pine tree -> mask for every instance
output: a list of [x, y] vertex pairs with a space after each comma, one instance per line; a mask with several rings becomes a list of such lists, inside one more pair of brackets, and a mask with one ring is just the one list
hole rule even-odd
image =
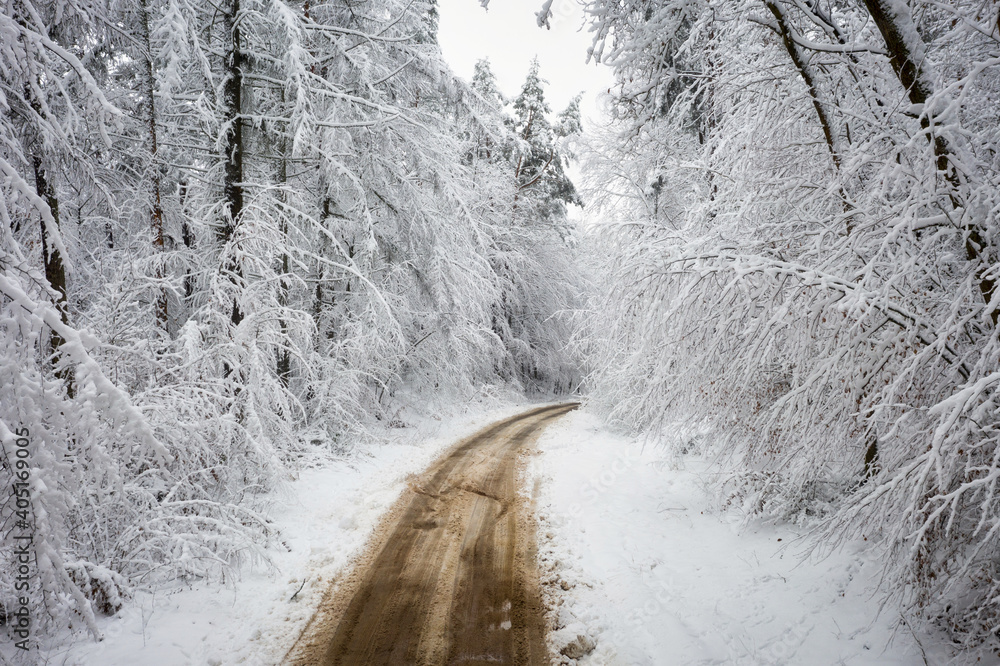
[[561, 115], [557, 127], [552, 126], [547, 117], [551, 112], [544, 95], [543, 81], [539, 75], [539, 63], [535, 57], [519, 95], [513, 101], [513, 130], [521, 141], [516, 150], [515, 176], [517, 183], [519, 200], [523, 199], [531, 215], [541, 223], [552, 223], [566, 217], [566, 204], [583, 205], [573, 184], [565, 173], [566, 157], [560, 139], [581, 129], [579, 117], [579, 98], [574, 99]]

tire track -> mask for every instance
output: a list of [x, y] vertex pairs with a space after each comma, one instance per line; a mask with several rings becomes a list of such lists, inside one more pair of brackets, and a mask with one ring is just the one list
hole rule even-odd
[[517, 494], [517, 462], [519, 453], [535, 441], [545, 426], [577, 407], [577, 402], [537, 408], [499, 422], [462, 441], [415, 480], [384, 519], [366, 553], [345, 581], [331, 589], [292, 652], [289, 663], [300, 665], [413, 665], [546, 664], [548, 660], [534, 554], [535, 526], [529, 500]]

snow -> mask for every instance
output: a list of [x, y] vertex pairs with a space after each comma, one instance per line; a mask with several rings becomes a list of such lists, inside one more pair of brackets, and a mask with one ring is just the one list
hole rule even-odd
[[714, 471], [700, 454], [673, 456], [661, 448], [611, 434], [592, 413], [574, 412], [548, 429], [538, 442], [540, 451], [527, 469], [533, 483], [539, 483], [538, 509], [540, 524], [539, 558], [544, 592], [553, 606], [557, 630], [549, 637], [557, 652], [581, 636], [597, 645], [589, 655], [563, 662], [585, 665], [670, 664], [741, 664], [759, 666], [778, 664], [924, 665], [921, 646], [890, 605], [880, 611], [874, 590], [882, 568], [859, 543], [827, 558], [805, 557], [808, 541], [794, 526], [749, 523], [732, 511], [722, 512], [707, 483]]
[[[586, 666], [701, 664], [922, 665], [930, 638], [921, 637], [922, 646], [889, 605], [880, 612], [874, 590], [881, 568], [861, 542], [827, 558], [803, 557], [808, 542], [794, 526], [747, 523], [735, 511], [721, 512], [707, 485], [714, 471], [698, 452], [680, 456], [609, 432], [594, 414], [577, 410], [547, 428], [529, 461], [525, 488], [536, 488], [539, 523], [539, 562], [546, 599], [552, 606], [556, 629], [550, 637], [555, 650], [579, 657], [562, 663]], [[281, 530], [283, 546], [270, 551], [273, 567], [245, 571], [239, 580], [207, 586], [200, 583], [138, 594], [116, 617], [99, 620], [105, 638], [100, 644], [83, 638], [68, 646], [50, 647], [44, 656], [49, 664], [172, 666], [178, 664], [279, 664], [305, 626], [328, 586], [361, 550], [380, 516], [396, 500], [409, 478], [460, 439], [497, 420], [524, 410], [524, 405], [492, 409], [481, 403], [465, 406], [461, 416], [409, 418], [416, 426], [389, 431], [392, 436], [365, 455], [305, 470], [289, 482], [270, 516]]]
[[[208, 585], [203, 582], [137, 594], [115, 617], [98, 619], [105, 640], [97, 643], [80, 634], [71, 645], [63, 635], [37, 657], [49, 664], [117, 666], [176, 666], [180, 664], [217, 666], [232, 664], [262, 665], [280, 663], [315, 610], [328, 586], [362, 549], [381, 515], [399, 497], [410, 475], [421, 471], [448, 447], [485, 426], [527, 408], [523, 405], [496, 408], [495, 397], [442, 410], [429, 409], [430, 416], [403, 415], [414, 427], [389, 430], [386, 441], [367, 448], [364, 455], [301, 471], [276, 498], [270, 517], [281, 531], [281, 542], [269, 551], [273, 566], [243, 571], [239, 579]], [[0, 652], [0, 661], [13, 655]]]

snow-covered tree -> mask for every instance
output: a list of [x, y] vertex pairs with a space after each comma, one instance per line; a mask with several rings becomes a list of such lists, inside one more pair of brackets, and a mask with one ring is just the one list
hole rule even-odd
[[[398, 391], [475, 393], [490, 384], [569, 386], [574, 374], [562, 351], [561, 326], [552, 315], [565, 304], [575, 278], [571, 251], [551, 230], [523, 233], [513, 221], [517, 179], [502, 150], [514, 145], [499, 106], [448, 72], [437, 45], [435, 3], [380, 0], [365, 6], [272, 0], [122, 0], [108, 3], [35, 5], [17, 0], [0, 13], [0, 269], [0, 440], [0, 480], [9, 486], [22, 471], [17, 458], [23, 432], [30, 442], [30, 527], [45, 614], [59, 623], [74, 617], [96, 634], [95, 612], [115, 613], [136, 584], [214, 576], [259, 555], [272, 530], [258, 509], [283, 469], [310, 450], [339, 451], [399, 411]], [[501, 340], [494, 329], [495, 307], [504, 301], [533, 334]], [[0, 549], [8, 559], [16, 538], [17, 503], [2, 506]], [[13, 608], [15, 578], [5, 570], [0, 575], [0, 606]], [[527, 267], [515, 289], [498, 279], [497, 265]], [[557, 297], [544, 289], [545, 270], [558, 272]]]
[[530, 211], [527, 215], [535, 218], [538, 223], [553, 223], [566, 217], [566, 205], [583, 205], [572, 182], [565, 173], [567, 162], [566, 148], [561, 139], [582, 132], [579, 110], [579, 96], [561, 113], [555, 127], [548, 121], [551, 110], [544, 96], [544, 81], [540, 78], [538, 59], [534, 58], [519, 95], [513, 101], [513, 130], [519, 141], [514, 151], [515, 171], [519, 198]]
[[571, 328], [566, 313], [577, 308], [580, 280], [575, 261], [576, 228], [567, 218], [566, 204], [579, 202], [564, 169], [569, 152], [564, 140], [581, 132], [577, 99], [561, 117], [556, 128], [552, 127], [536, 60], [532, 65], [521, 93], [513, 102], [510, 116], [487, 61], [477, 62], [471, 86], [478, 99], [462, 120], [467, 146], [463, 151], [475, 177], [483, 219], [490, 224], [484, 227], [491, 281], [497, 291], [490, 308], [490, 328], [506, 350], [496, 368], [502, 375], [534, 389], [566, 391], [579, 383], [576, 359], [565, 351]]
[[890, 571], [884, 583], [908, 605], [972, 643], [989, 640], [996, 618], [997, 500], [989, 480], [995, 471], [996, 247], [996, 105], [995, 19], [970, 6], [874, 1], [856, 5], [789, 2], [597, 2], [588, 5], [597, 32], [593, 54], [617, 68], [619, 85], [615, 96], [621, 134], [588, 158], [602, 169], [591, 199], [628, 204], [603, 239], [608, 288], [595, 304], [593, 359], [599, 361], [593, 388], [611, 414], [632, 426], [654, 432], [678, 412], [713, 427], [736, 470], [728, 489], [754, 509], [785, 516], [826, 513], [831, 539], [863, 535], [886, 549]]

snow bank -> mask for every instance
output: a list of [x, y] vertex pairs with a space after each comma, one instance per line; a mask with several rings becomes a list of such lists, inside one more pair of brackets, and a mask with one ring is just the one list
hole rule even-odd
[[556, 652], [564, 651], [563, 664], [607, 665], [646, 664], [659, 666], [707, 664], [748, 665], [828, 664], [881, 665], [925, 664], [921, 647], [896, 612], [887, 606], [881, 613], [871, 593], [882, 568], [868, 557], [862, 545], [825, 559], [803, 557], [806, 544], [801, 534], [786, 526], [741, 526], [740, 516], [718, 514], [704, 483], [711, 473], [706, 462], [695, 454], [676, 459], [662, 450], [607, 433], [596, 416], [576, 411], [549, 428], [537, 443], [541, 453], [533, 459], [527, 471], [540, 486], [538, 505], [540, 525], [539, 554], [543, 584], [556, 630], [550, 637]]

